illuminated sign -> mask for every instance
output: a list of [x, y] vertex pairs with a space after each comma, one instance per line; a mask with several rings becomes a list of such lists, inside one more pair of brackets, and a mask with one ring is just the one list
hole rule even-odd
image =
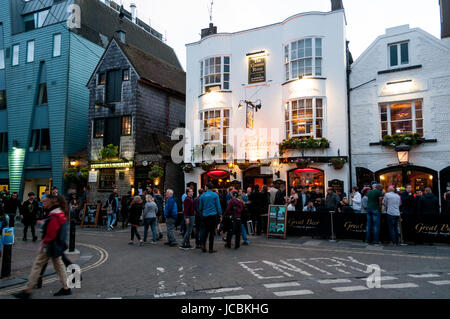
[[133, 167], [133, 161], [128, 161], [130, 162], [119, 162], [105, 163], [91, 164], [90, 167], [91, 169], [95, 169], [114, 168], [128, 168]]
[[264, 56], [260, 56], [258, 57], [249, 57], [248, 70], [248, 84], [253, 84], [262, 82], [266, 82], [266, 57]]

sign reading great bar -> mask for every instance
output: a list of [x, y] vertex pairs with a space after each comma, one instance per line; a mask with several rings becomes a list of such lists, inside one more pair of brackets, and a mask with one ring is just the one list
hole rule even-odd
[[248, 84], [253, 84], [262, 82], [266, 82], [266, 60], [265, 56], [260, 56], [254, 57], [250, 56], [249, 58], [248, 71]]

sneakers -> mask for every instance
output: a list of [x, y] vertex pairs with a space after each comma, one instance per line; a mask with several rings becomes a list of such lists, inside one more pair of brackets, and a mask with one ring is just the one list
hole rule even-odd
[[157, 245], [157, 242], [152, 241], [151, 243], [150, 241], [150, 244], [155, 245]]
[[144, 246], [144, 242], [141, 240], [139, 245], [142, 246]]
[[54, 294], [55, 297], [60, 296], [67, 296], [72, 294], [72, 293], [71, 289], [67, 289], [67, 290], [63, 288], [61, 288], [58, 292]]
[[33, 238], [33, 242], [36, 242], [38, 238], [36, 236], [34, 237]]
[[26, 300], [31, 298], [31, 293], [28, 293], [24, 291], [21, 292], [13, 294], [14, 297], [18, 299], [21, 299]]
[[190, 245], [188, 246], [184, 245], [180, 245], [179, 248], [183, 250], [190, 250], [195, 249]]
[[245, 242], [241, 245], [245, 246], [249, 246], [249, 243], [247, 242]]
[[133, 244], [134, 246], [134, 242], [129, 242], [128, 245], [132, 246]]

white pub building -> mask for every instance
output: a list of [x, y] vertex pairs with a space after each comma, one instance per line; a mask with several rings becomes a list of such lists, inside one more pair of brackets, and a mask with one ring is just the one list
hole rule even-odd
[[[197, 189], [210, 182], [220, 190], [232, 185], [240, 188], [285, 183], [288, 189], [305, 187], [312, 192], [318, 186], [323, 194], [329, 185], [346, 191], [350, 190], [347, 77], [349, 55], [347, 50], [345, 13], [341, 1], [332, 1], [331, 12], [307, 12], [294, 15], [279, 23], [233, 33], [217, 33], [217, 28], [210, 24], [209, 28], [202, 30], [202, 40], [187, 45], [187, 69], [186, 128], [190, 133], [184, 155], [186, 183]], [[207, 145], [217, 145], [214, 163], [204, 156], [209, 152]]]

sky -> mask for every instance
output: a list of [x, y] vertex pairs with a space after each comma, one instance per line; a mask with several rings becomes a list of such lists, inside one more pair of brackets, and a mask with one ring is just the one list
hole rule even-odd
[[[440, 21], [439, 0], [343, 0], [347, 21], [347, 38], [350, 42], [350, 49], [355, 61], [371, 43], [380, 35], [384, 34], [386, 28], [407, 24], [412, 28], [418, 27], [428, 32], [434, 36], [440, 39]], [[129, 3], [135, 3], [137, 7], [137, 16], [143, 21], [148, 23], [167, 38], [167, 44], [173, 47], [182, 65], [186, 70], [186, 44], [200, 40], [200, 30], [209, 26], [209, 6], [212, 0], [114, 0], [129, 10]], [[316, 11], [327, 12], [331, 10], [331, 0], [214, 0], [213, 11], [213, 22], [218, 28], [218, 32], [234, 32], [280, 22], [291, 16], [301, 12]]]

